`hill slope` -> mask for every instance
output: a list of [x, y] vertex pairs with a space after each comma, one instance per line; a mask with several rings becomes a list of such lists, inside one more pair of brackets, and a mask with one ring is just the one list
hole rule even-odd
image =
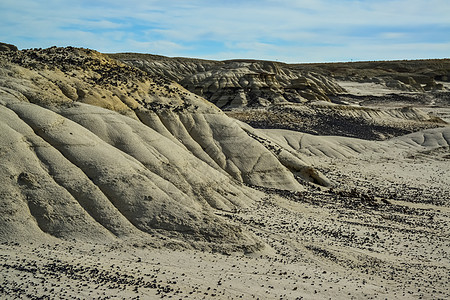
[[[161, 232], [165, 235], [183, 238], [189, 235], [200, 242], [215, 241], [239, 245], [256, 243], [237, 228], [227, 224], [226, 220], [214, 215], [214, 210], [230, 211], [252, 205], [257, 193], [242, 184], [296, 190], [304, 189], [293, 175], [311, 179], [310, 168], [294, 156], [286, 152], [280, 161], [278, 153], [273, 152], [245, 131], [240, 124], [203, 99], [185, 90], [177, 84], [120, 63], [94, 51], [84, 49], [54, 48], [2, 52], [0, 56], [1, 75], [0, 79], [2, 142], [2, 178], [6, 179], [2, 187], [2, 238], [7, 239], [15, 236], [38, 237], [41, 232], [64, 238], [99, 239]], [[286, 156], [291, 157], [289, 168], [283, 165]]]
[[173, 58], [151, 55], [128, 53], [108, 55], [125, 63], [139, 68], [151, 74], [157, 74], [175, 80], [190, 91], [203, 97], [221, 108], [234, 108], [266, 106], [271, 104], [288, 103], [302, 103], [314, 100], [322, 100], [329, 101], [329, 96], [345, 91], [329, 77], [325, 77], [316, 73], [293, 69], [287, 64], [267, 61], [249, 60], [212, 61], [182, 58]]
[[[450, 68], [449, 60], [373, 62], [316, 64], [289, 64], [267, 61], [247, 60], [212, 61], [184, 58], [172, 58], [143, 54], [123, 53], [109, 55], [127, 64], [141, 69], [151, 74], [161, 75], [176, 81], [192, 92], [203, 97], [226, 111], [228, 115], [258, 128], [280, 128], [322, 135], [341, 135], [351, 137], [382, 140], [428, 128], [438, 127], [445, 123], [437, 117], [447, 118], [448, 111], [436, 108], [449, 106], [450, 93], [448, 87]], [[419, 110], [418, 105], [432, 110], [431, 116]]]

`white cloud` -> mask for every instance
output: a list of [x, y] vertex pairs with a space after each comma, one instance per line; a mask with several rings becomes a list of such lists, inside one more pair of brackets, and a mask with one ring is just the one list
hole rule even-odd
[[408, 36], [406, 33], [400, 32], [384, 32], [380, 34], [380, 38], [387, 39], [391, 39], [395, 40], [402, 39]]
[[[0, 35], [5, 42], [15, 43], [20, 47], [43, 47], [53, 45], [71, 45], [89, 47], [106, 52], [125, 51], [148, 52], [172, 56], [196, 56], [220, 58], [238, 57], [242, 55], [249, 57], [292, 61], [341, 60], [353, 56], [367, 57], [369, 52], [374, 59], [397, 57], [400, 52], [421, 55], [436, 57], [445, 52], [450, 53], [448, 31], [450, 27], [450, 3], [446, 0], [380, 0], [376, 1], [362, 0], [302, 0], [218, 1], [196, 0], [192, 1], [172, 0], [89, 1], [85, 0], [61, 1], [4, 0], [0, 4]], [[217, 45], [223, 43], [223, 49], [210, 46], [212, 41]], [[419, 47], [414, 50], [413, 45], [428, 45]], [[426, 40], [427, 36], [434, 36], [433, 40]]]

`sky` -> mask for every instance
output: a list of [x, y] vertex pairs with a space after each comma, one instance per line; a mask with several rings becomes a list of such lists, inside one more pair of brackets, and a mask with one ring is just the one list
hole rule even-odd
[[168, 56], [192, 57], [218, 60], [245, 58], [281, 61], [290, 63], [441, 58], [450, 58], [450, 0], [287, 0], [283, 1], [267, 0], [208, 0], [126, 0], [0, 0], [0, 41], [16, 45], [19, 49], [70, 46], [89, 48], [105, 53], [129, 52], [148, 53]]

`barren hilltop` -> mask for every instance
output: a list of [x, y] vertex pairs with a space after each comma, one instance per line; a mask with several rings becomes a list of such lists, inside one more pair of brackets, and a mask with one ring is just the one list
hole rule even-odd
[[317, 64], [290, 64], [253, 60], [213, 61], [132, 53], [103, 54], [93, 50], [73, 47], [23, 50], [3, 42], [0, 46], [0, 253], [0, 295], [4, 298], [146, 298], [174, 297], [179, 298], [258, 299], [396, 299], [449, 298], [449, 268], [450, 166], [450, 60], [434, 60]]

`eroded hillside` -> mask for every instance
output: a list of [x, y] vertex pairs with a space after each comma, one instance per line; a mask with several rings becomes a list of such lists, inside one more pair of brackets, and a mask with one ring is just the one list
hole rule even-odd
[[86, 49], [54, 48], [0, 52], [1, 73], [0, 80], [2, 127], [2, 176], [5, 180], [2, 186], [2, 238], [7, 239], [13, 236], [38, 237], [44, 233], [63, 238], [99, 239], [125, 236], [162, 234], [182, 239], [187, 236], [200, 243], [213, 241], [255, 247], [258, 241], [214, 214], [214, 210], [231, 211], [252, 205], [257, 193], [244, 185], [272, 187], [299, 191], [303, 189], [297, 178], [327, 183], [320, 173], [315, 172], [296, 156], [286, 151], [274, 151], [250, 135], [241, 125], [205, 100], [189, 92], [174, 82], [123, 64], [94, 51]]
[[[449, 256], [450, 140], [448, 86], [443, 77], [433, 77], [437, 86], [413, 92], [390, 86], [385, 78], [376, 82], [356, 76], [344, 77], [316, 67], [246, 60], [221, 62], [134, 54], [116, 55], [122, 62], [92, 50], [68, 47], [18, 51], [13, 45], [0, 45], [0, 255], [0, 295], [6, 299], [29, 298], [152, 298], [285, 299], [445, 299], [449, 298]], [[213, 97], [228, 108], [226, 114], [208, 100], [185, 89], [183, 83], [205, 97]], [[352, 68], [352, 73], [380, 71]], [[390, 76], [400, 71], [394, 62]], [[378, 66], [387, 74], [385, 64]]]
[[[126, 53], [110, 55], [129, 65], [135, 66], [152, 74], [167, 76], [176, 81], [192, 92], [203, 97], [226, 111], [229, 116], [247, 123], [256, 128], [280, 128], [322, 135], [339, 135], [358, 138], [383, 140], [424, 129], [438, 127], [445, 123], [439, 118], [448, 114], [445, 108], [449, 106], [450, 97], [449, 82], [450, 65], [447, 60], [313, 64], [288, 64], [276, 62], [252, 60], [211, 61], [182, 58], [169, 58], [160, 56]], [[444, 107], [444, 111], [432, 109], [436, 107]], [[423, 106], [429, 114], [419, 111]]]
[[205, 98], [220, 108], [237, 108], [267, 106], [272, 104], [289, 103], [302, 103], [315, 100], [329, 101], [329, 97], [345, 91], [334, 80], [316, 73], [292, 69], [287, 64], [275, 62], [251, 60], [212, 61], [177, 58], [170, 58], [158, 56], [125, 53], [123, 54], [114, 54], [110, 56], [153, 74], [163, 75], [175, 80], [192, 92]]

